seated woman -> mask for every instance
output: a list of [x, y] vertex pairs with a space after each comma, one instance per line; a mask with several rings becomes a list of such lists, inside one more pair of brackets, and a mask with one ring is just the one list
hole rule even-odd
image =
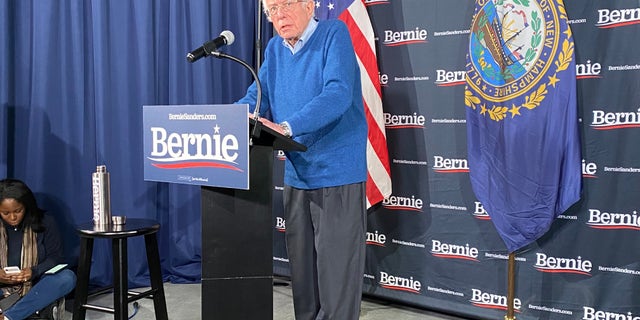
[[[0, 268], [0, 288], [4, 298], [16, 293], [22, 298], [6, 310], [0, 310], [0, 319], [18, 320], [26, 318], [69, 293], [75, 287], [76, 277], [72, 270], [65, 269], [53, 274], [45, 274], [46, 271], [62, 262], [62, 243], [53, 218], [45, 215], [43, 210], [38, 207], [34, 194], [22, 181], [11, 179], [0, 180]], [[20, 270], [16, 272], [5, 272], [4, 267], [17, 266]]]

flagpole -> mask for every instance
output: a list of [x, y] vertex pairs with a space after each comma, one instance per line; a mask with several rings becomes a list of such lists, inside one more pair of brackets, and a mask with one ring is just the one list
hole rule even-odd
[[507, 292], [507, 315], [505, 316], [505, 320], [515, 320], [516, 318], [514, 312], [515, 288], [515, 252], [511, 252], [508, 257], [508, 280], [507, 287], [508, 285]]

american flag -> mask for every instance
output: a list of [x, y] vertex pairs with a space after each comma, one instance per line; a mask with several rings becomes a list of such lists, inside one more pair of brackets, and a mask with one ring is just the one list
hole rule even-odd
[[391, 182], [389, 161], [384, 123], [380, 84], [374, 41], [374, 32], [363, 0], [315, 0], [317, 19], [338, 19], [343, 21], [348, 27], [360, 68], [364, 103], [368, 126], [367, 160], [368, 176], [366, 187], [367, 207], [374, 205], [390, 195], [392, 186]]

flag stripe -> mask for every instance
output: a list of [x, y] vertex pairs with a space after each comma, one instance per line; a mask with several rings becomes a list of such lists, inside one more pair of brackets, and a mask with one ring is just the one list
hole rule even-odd
[[[367, 208], [369, 208], [377, 203], [377, 202], [371, 203], [373, 202], [369, 199], [383, 199], [385, 198], [377, 187], [377, 185], [373, 183], [370, 183], [370, 181], [373, 181], [371, 176], [369, 174], [368, 176], [366, 186], [366, 202]], [[383, 200], [378, 201], [379, 202]]]
[[[380, 96], [376, 94], [376, 85], [379, 87], [378, 83], [374, 84], [369, 77], [364, 76], [364, 73], [361, 78], [363, 97], [366, 109], [368, 112], [368, 120], [372, 126], [369, 130], [377, 130], [379, 137], [378, 139], [386, 140], [385, 126], [383, 118], [382, 105], [381, 107], [382, 102]], [[361, 69], [366, 68], [358, 57], [358, 64]], [[386, 155], [386, 147], [384, 152]]]
[[364, 71], [366, 72], [368, 77], [375, 84], [375, 89], [378, 95], [381, 96], [378, 74], [377, 61], [376, 57], [360, 28], [354, 19], [349, 13], [349, 11], [345, 11], [339, 18], [344, 21], [348, 28], [351, 36], [355, 52], [358, 57], [362, 62], [365, 67]]
[[368, 166], [370, 167], [374, 166], [382, 169], [387, 174], [383, 174], [383, 172], [377, 172], [373, 175], [378, 179], [374, 179], [377, 181], [382, 182], [381, 179], [385, 179], [384, 175], [385, 176], [390, 176], [389, 162], [387, 149], [381, 150], [381, 148], [375, 148], [376, 145], [384, 144], [386, 147], [386, 139], [383, 131], [376, 130], [371, 123], [375, 123], [375, 119], [374, 121], [373, 116], [369, 111], [370, 111], [365, 102], [365, 106], [367, 121], [369, 124], [369, 131], [368, 142], [371, 148], [368, 148], [368, 152], [374, 152], [370, 155], [376, 158], [374, 159], [368, 159]]

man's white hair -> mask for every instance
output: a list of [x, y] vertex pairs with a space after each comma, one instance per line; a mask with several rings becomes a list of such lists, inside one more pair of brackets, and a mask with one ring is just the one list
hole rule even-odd
[[[266, 11], [267, 9], [267, 5], [266, 1], [268, 0], [262, 0], [262, 2], [263, 10]], [[313, 0], [300, 0], [297, 2], [308, 2]]]

